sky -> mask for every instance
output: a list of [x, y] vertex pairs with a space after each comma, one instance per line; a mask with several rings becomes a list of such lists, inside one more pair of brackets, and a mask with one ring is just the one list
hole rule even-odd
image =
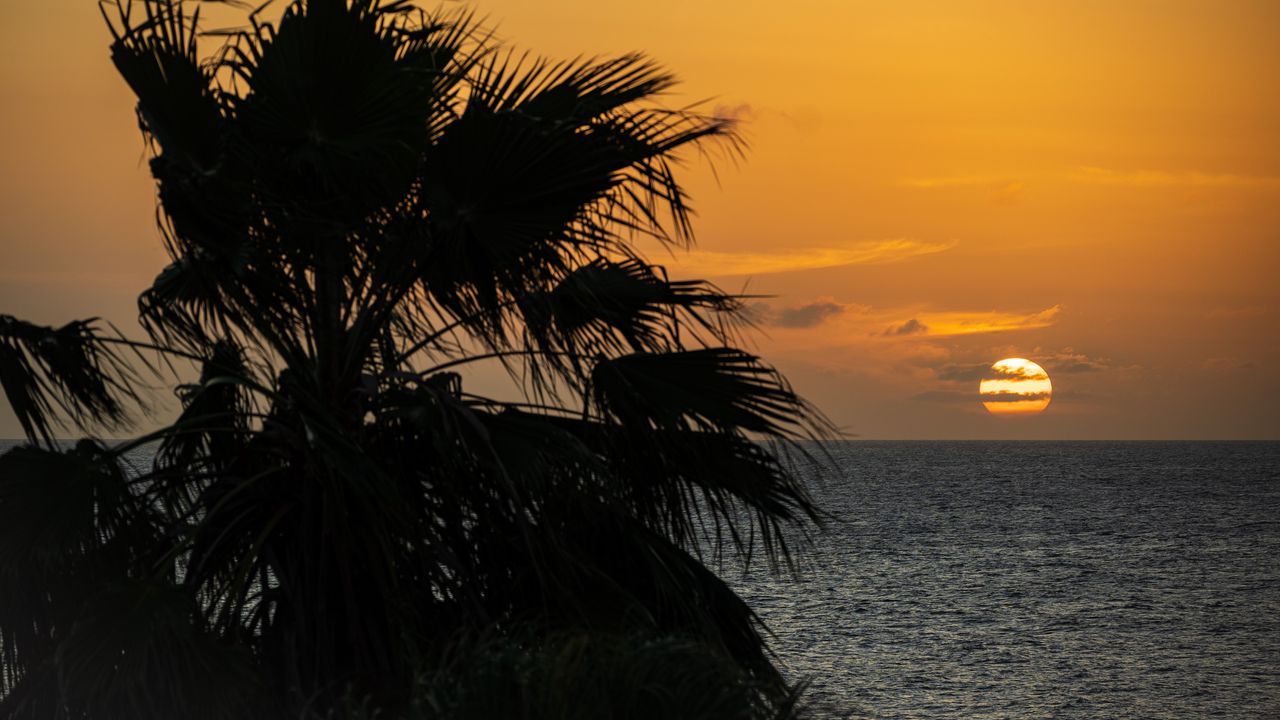
[[[725, 289], [753, 294], [751, 348], [783, 371], [797, 389], [851, 437], [882, 439], [1280, 439], [1280, 92], [1280, 4], [1271, 0], [1039, 2], [799, 0], [784, 4], [739, 0], [600, 2], [596, 0], [479, 0], [469, 5], [510, 45], [555, 58], [643, 51], [675, 72], [683, 82], [665, 101], [736, 118], [749, 147], [743, 159], [714, 165], [690, 155], [682, 177], [694, 200], [698, 246], [692, 253], [653, 253], [675, 276], [708, 278]], [[154, 226], [154, 191], [128, 90], [109, 64], [107, 35], [93, 0], [5, 2], [0, 40], [0, 312], [49, 325], [97, 315], [136, 336], [134, 299], [167, 262]], [[1052, 378], [1052, 401], [1043, 413], [994, 416], [983, 407], [977, 388], [993, 362], [1010, 356], [1032, 359]], [[0, 438], [21, 435], [10, 410], [0, 406]]]

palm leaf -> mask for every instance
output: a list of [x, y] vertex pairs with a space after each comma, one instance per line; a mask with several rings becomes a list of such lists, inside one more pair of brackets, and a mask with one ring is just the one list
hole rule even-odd
[[65, 690], [63, 704], [78, 715], [105, 720], [127, 720], [182, 717], [204, 720], [227, 720], [260, 717], [258, 671], [248, 651], [216, 640], [193, 623], [198, 609], [191, 597], [178, 588], [153, 582], [128, 581], [113, 585], [92, 597], [58, 647], [55, 661]]
[[[608, 254], [628, 254], [619, 230], [687, 239], [689, 210], [663, 156], [712, 137], [733, 138], [729, 123], [691, 113], [653, 114], [630, 106], [666, 88], [671, 79], [638, 55], [613, 61], [555, 65], [535, 61], [530, 65], [504, 54], [477, 69], [468, 86], [471, 91], [465, 113], [448, 127], [425, 155], [419, 200], [431, 226], [431, 243], [422, 262], [424, 283], [434, 299], [457, 317], [478, 317], [477, 327], [487, 342], [501, 341], [500, 325], [479, 311], [498, 312], [505, 301], [548, 290], [570, 272], [574, 256], [585, 261]], [[658, 209], [661, 205], [670, 213], [670, 230]]]
[[629, 104], [655, 97], [675, 85], [675, 78], [651, 60], [640, 54], [631, 54], [607, 60], [587, 59], [555, 63], [508, 51], [491, 54], [487, 61], [477, 66], [474, 99], [495, 111], [516, 110], [558, 122], [580, 124]]
[[245, 386], [254, 384], [242, 350], [231, 342], [225, 340], [212, 344], [209, 358], [204, 362], [198, 384], [178, 387], [184, 410], [164, 436], [157, 454], [157, 463], [164, 471], [190, 475], [216, 471], [237, 459], [248, 438], [248, 422], [252, 414], [252, 400]]
[[687, 334], [696, 339], [699, 330], [707, 332], [710, 341], [723, 341], [731, 336], [739, 300], [701, 281], [669, 281], [660, 276], [655, 268], [635, 259], [616, 261], [598, 259], [572, 271], [549, 292], [532, 295], [522, 299], [521, 308], [530, 337], [530, 342], [551, 352], [560, 351], [571, 355], [620, 354], [628, 350], [636, 352], [660, 352], [681, 347], [681, 320], [688, 320]]
[[797, 539], [802, 545], [808, 541], [806, 526], [820, 522], [819, 514], [794, 469], [780, 461], [777, 448], [767, 448], [748, 439], [731, 434], [698, 431], [664, 430], [640, 437], [624, 428], [602, 434], [612, 470], [620, 477], [620, 500], [635, 516], [674, 540], [682, 547], [700, 555], [707, 549], [720, 561], [726, 547], [749, 564], [759, 548], [773, 570], [783, 565], [793, 569], [791, 546]]
[[600, 412], [629, 426], [674, 429], [738, 430], [776, 436], [786, 436], [803, 428], [811, 413], [776, 371], [763, 365], [755, 356], [730, 348], [708, 348], [660, 354], [638, 353], [600, 361], [592, 372], [593, 399]]
[[6, 315], [0, 315], [0, 384], [29, 441], [42, 441], [53, 447], [53, 430], [69, 418], [79, 429], [99, 425], [117, 429], [128, 421], [126, 403], [139, 403], [140, 399], [130, 383], [136, 377], [132, 369], [97, 332], [94, 319], [75, 321], [58, 328], [35, 325]]
[[543, 508], [543, 523], [555, 530], [555, 547], [544, 548], [543, 561], [557, 564], [516, 586], [539, 591], [515, 596], [530, 604], [516, 609], [516, 617], [537, 616], [555, 627], [558, 623], [607, 631], [634, 631], [697, 638], [757, 677], [777, 687], [784, 685], [771, 665], [755, 613], [723, 581], [690, 554], [659, 533], [583, 493], [577, 496], [561, 494], [559, 504]]
[[134, 4], [116, 0], [117, 20], [106, 19], [113, 35], [112, 62], [138, 99], [138, 111], [143, 129], [159, 142], [161, 155], [169, 163], [186, 167], [194, 174], [215, 172], [220, 159], [225, 124], [219, 100], [212, 87], [212, 77], [200, 63], [197, 53], [198, 10], [188, 17], [183, 3], [178, 0], [146, 0], [141, 3], [145, 17], [139, 23], [131, 23], [130, 11]]
[[[134, 573], [152, 571], [149, 562], [159, 548], [160, 524], [152, 511], [131, 492], [128, 478], [112, 453], [89, 441], [83, 441], [70, 451], [62, 452], [20, 446], [0, 456], [0, 691], [11, 691], [30, 673], [41, 677], [68, 629], [83, 607], [106, 585]], [[19, 695], [36, 699], [43, 697], [38, 676]]]
[[403, 27], [380, 24], [381, 15], [371, 11], [377, 3], [357, 2], [348, 9], [340, 3], [315, 2], [290, 4], [276, 27], [247, 36], [246, 61], [235, 66], [247, 91], [232, 99], [239, 127], [245, 141], [243, 161], [252, 168], [255, 182], [271, 203], [293, 208], [289, 217], [276, 215], [275, 222], [285, 226], [308, 221], [312, 230], [344, 226], [404, 197], [414, 176], [420, 152], [430, 140], [430, 129], [441, 104], [439, 80], [457, 48], [446, 46], [422, 47], [433, 40], [447, 42], [454, 37], [446, 33], [426, 34], [402, 53]]

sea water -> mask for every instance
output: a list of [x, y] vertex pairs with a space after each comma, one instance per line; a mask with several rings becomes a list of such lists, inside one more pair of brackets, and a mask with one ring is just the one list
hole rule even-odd
[[855, 442], [833, 444], [831, 465], [811, 471], [815, 500], [832, 516], [813, 544], [798, 578], [772, 578], [758, 571], [727, 574], [775, 634], [772, 644], [790, 677], [809, 680], [808, 702], [819, 718], [1280, 718], [1280, 443], [1152, 442]]
[[1280, 717], [1280, 443], [1140, 442], [852, 442], [831, 444], [829, 461], [804, 469], [816, 502], [830, 517], [801, 559], [798, 576], [773, 577], [759, 568], [722, 571], [770, 627], [772, 646], [789, 677], [810, 683], [805, 698], [815, 718], [1088, 718], [1224, 718], [1243, 720]]

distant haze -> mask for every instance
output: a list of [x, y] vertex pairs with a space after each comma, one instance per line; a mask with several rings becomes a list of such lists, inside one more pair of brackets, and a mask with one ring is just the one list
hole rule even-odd
[[[698, 212], [699, 251], [683, 258], [652, 250], [676, 277], [709, 276], [724, 288], [771, 297], [752, 300], [756, 348], [843, 429], [870, 438], [1280, 438], [1280, 95], [1272, 89], [1280, 70], [1280, 2], [1229, 2], [796, 2], [712, 1], [485, 0], [470, 5], [514, 45], [554, 57], [645, 51], [685, 80], [673, 106], [705, 100], [704, 108], [740, 119], [751, 148], [741, 164], [721, 162], [715, 175], [696, 157], [684, 175]], [[90, 0], [5, 3], [0, 29], [0, 312], [47, 324], [98, 315], [137, 335], [133, 300], [166, 262], [154, 224], [154, 192], [129, 93], [109, 63], [107, 31]], [[1025, 357], [1043, 366], [1053, 380], [1053, 404], [1037, 417], [997, 418], [984, 411], [977, 393], [982, 369], [1004, 357]], [[0, 438], [21, 432], [6, 405], [0, 408]]]

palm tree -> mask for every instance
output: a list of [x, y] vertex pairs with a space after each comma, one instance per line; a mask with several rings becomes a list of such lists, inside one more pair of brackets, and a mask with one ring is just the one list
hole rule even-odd
[[[777, 373], [738, 345], [742, 299], [701, 281], [673, 281], [635, 249], [641, 237], [685, 247], [692, 241], [689, 207], [673, 170], [684, 151], [737, 153], [741, 145], [728, 120], [657, 104], [674, 78], [640, 55], [551, 63], [504, 51], [467, 14], [424, 12], [407, 0], [295, 0], [274, 23], [249, 12], [245, 28], [213, 36], [181, 0], [117, 0], [104, 4], [114, 64], [135, 94], [159, 195], [158, 224], [172, 261], [138, 300], [146, 340], [130, 340], [90, 319], [51, 329], [0, 315], [0, 383], [29, 440], [0, 458], [0, 712], [12, 718], [287, 717], [365, 712], [478, 717], [484, 688], [564, 686], [557, 703], [604, 677], [614, 677], [593, 717], [624, 716], [669, 693], [723, 692], [706, 717], [764, 717], [788, 711], [792, 690], [774, 667], [755, 614], [706, 564], [725, 555], [789, 565], [788, 527], [802, 530], [818, 517], [787, 459], [827, 427]], [[84, 440], [68, 450], [54, 439], [61, 422], [83, 433], [126, 429], [135, 421], [145, 374], [171, 375], [195, 362], [199, 378], [178, 386], [182, 410], [174, 423], [123, 445]], [[502, 398], [469, 393], [459, 372], [484, 363], [504, 366], [514, 391]], [[545, 693], [525, 696], [526, 717], [556, 716]], [[131, 468], [131, 451], [156, 446], [153, 462]], [[197, 49], [215, 36], [222, 45], [204, 61]]]

